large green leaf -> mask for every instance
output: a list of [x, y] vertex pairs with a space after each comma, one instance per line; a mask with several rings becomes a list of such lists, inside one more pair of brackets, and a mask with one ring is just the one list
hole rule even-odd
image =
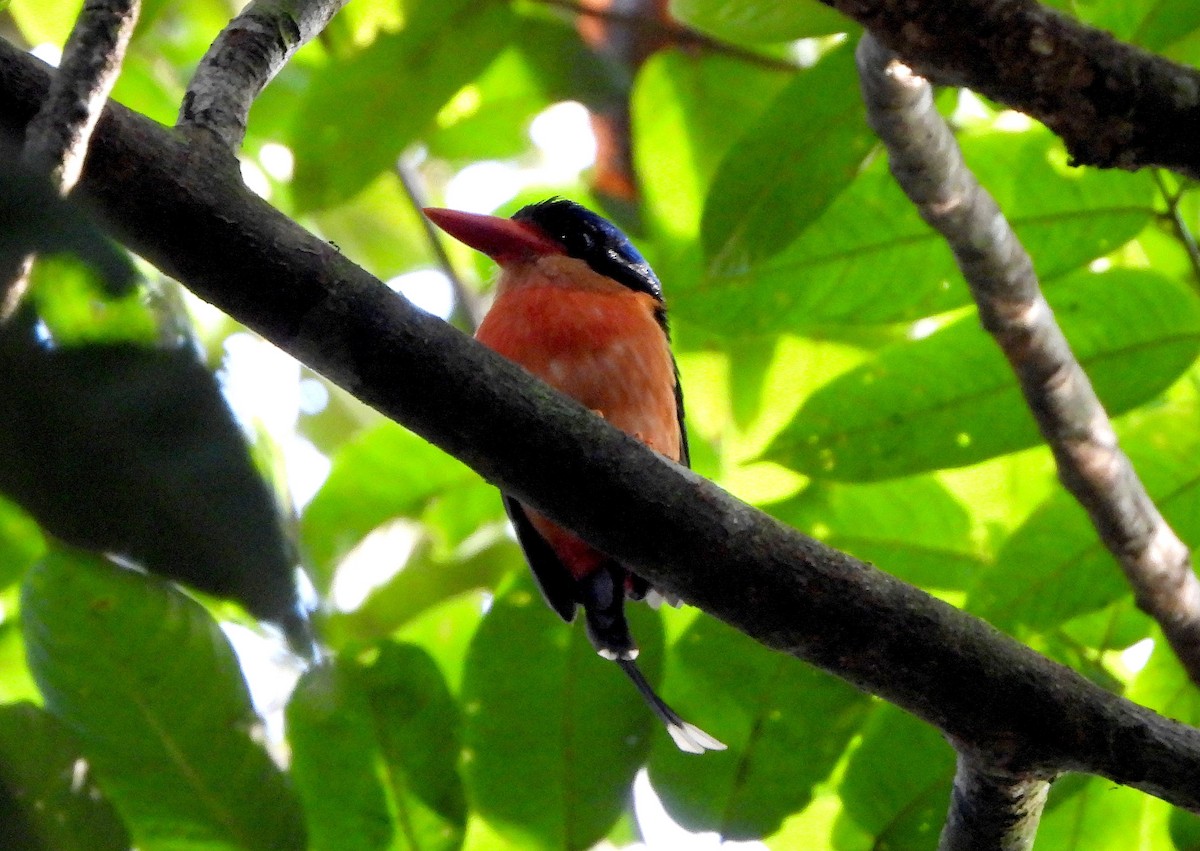
[[297, 608], [292, 547], [284, 536], [278, 507], [250, 458], [245, 440], [212, 376], [189, 347], [161, 349], [125, 344], [102, 344], [49, 348], [39, 341], [31, 316], [22, 314], [0, 330], [0, 490], [33, 515], [46, 530], [74, 545], [125, 556], [148, 570], [243, 603], [254, 615], [282, 623], [299, 645], [306, 639]]
[[877, 707], [864, 732], [862, 742], [851, 758], [840, 787], [845, 816], [875, 839], [872, 848], [886, 848], [892, 851], [932, 851], [937, 848], [939, 835], [945, 819], [955, 767], [954, 752], [936, 729], [892, 706], [884, 704]]
[[[465, 714], [465, 771], [472, 807], [506, 837], [525, 848], [588, 849], [608, 833], [627, 803], [629, 784], [648, 751], [653, 720], [635, 690], [614, 664], [598, 657], [585, 635], [582, 622], [567, 627], [543, 602], [527, 576], [498, 597], [476, 633], [466, 661], [462, 691]], [[631, 627], [643, 650], [639, 659], [648, 678], [655, 682], [662, 657], [662, 631], [657, 615], [644, 607], [630, 607]]]
[[483, 71], [504, 46], [514, 19], [509, 4], [495, 0], [423, 0], [409, 8], [404, 30], [381, 35], [354, 57], [330, 64], [317, 74], [298, 112], [290, 141], [296, 156], [294, 191], [297, 207], [306, 211], [332, 206], [353, 196], [380, 173], [391, 168], [398, 154], [432, 124], [438, 110], [461, 88]]
[[674, 646], [665, 697], [684, 715], [727, 743], [728, 751], [705, 754], [701, 759], [680, 752], [667, 741], [658, 742], [649, 764], [651, 781], [673, 818], [691, 830], [713, 830], [730, 839], [762, 838], [778, 830], [784, 818], [804, 808], [812, 798], [814, 786], [829, 774], [867, 713], [868, 698], [861, 692], [786, 655], [766, 649], [748, 637], [711, 618], [699, 617]]
[[[639, 73], [632, 97], [635, 159], [651, 229], [659, 240], [679, 241], [694, 252], [704, 198], [717, 167], [748, 126], [754, 123], [789, 77], [713, 53], [693, 54], [667, 50], [651, 58]], [[655, 263], [670, 296], [679, 275], [659, 258]]]
[[[389, 519], [402, 516], [416, 517], [439, 495], [477, 480], [477, 476], [465, 466], [418, 437], [391, 422], [382, 422], [343, 445], [334, 458], [330, 475], [301, 518], [300, 538], [314, 571], [318, 588], [326, 591], [338, 560], [372, 530]], [[500, 514], [500, 503], [497, 496], [495, 514]]]
[[[881, 156], [829, 205], [829, 209], [783, 251], [756, 264], [711, 268], [701, 279], [683, 278], [670, 289], [674, 314], [729, 339], [902, 321], [938, 313], [969, 303], [969, 294], [941, 237], [924, 224], [891, 177]], [[1154, 214], [1151, 176], [1067, 169], [1057, 140], [1044, 130], [1019, 134], [992, 132], [965, 136], [960, 140], [969, 165], [997, 200], [1033, 258], [1043, 281], [1053, 280], [1114, 249], [1138, 234]]]
[[[873, 360], [840, 376], [812, 395], [796, 417], [767, 450], [767, 457], [808, 475], [854, 481], [883, 479], [936, 469], [962, 466], [1038, 444], [1040, 437], [1009, 366], [972, 314], [924, 338], [883, 348]], [[1060, 324], [1110, 415], [1119, 414], [1156, 397], [1187, 369], [1200, 350], [1200, 304], [1193, 293], [1153, 273], [1119, 270], [1103, 275], [1081, 273], [1046, 292]]]
[[360, 849], [455, 849], [461, 844], [466, 818], [466, 805], [458, 772], [460, 720], [457, 707], [433, 659], [415, 646], [384, 643], [362, 661], [339, 660], [309, 671], [300, 682], [288, 708], [289, 740], [292, 746], [292, 771], [306, 809], [312, 850], [356, 851]]
[[1139, 23], [1130, 40], [1152, 51], [1159, 52], [1200, 28], [1200, 6], [1190, 0], [1153, 0], [1153, 2], [1140, 4], [1146, 9], [1146, 13]]
[[1175, 849], [1167, 834], [1169, 805], [1135, 789], [1117, 786], [1112, 781], [1098, 777], [1089, 777], [1079, 787], [1060, 781], [1053, 786], [1037, 832], [1037, 847], [1065, 851], [1126, 851], [1132, 847], [1151, 849]]
[[289, 849], [305, 847], [303, 820], [287, 782], [254, 738], [258, 725], [237, 660], [218, 626], [201, 606], [157, 579], [117, 567], [99, 558], [57, 549], [28, 574], [22, 588], [22, 626], [31, 666], [48, 708], [76, 734], [100, 784], [124, 818], [137, 844], [145, 849], [178, 848], [184, 837], [191, 847], [242, 849]]
[[790, 500], [766, 508], [772, 515], [801, 530], [913, 584], [940, 589], [964, 589], [985, 565], [971, 536], [970, 516], [963, 505], [932, 477], [926, 476], [886, 482], [855, 485], [817, 483]]
[[857, 30], [857, 26], [852, 20], [813, 0], [756, 0], [750, 3], [743, 0], [671, 0], [670, 7], [672, 15], [691, 26], [728, 40], [738, 42], [779, 42]]
[[706, 261], [715, 275], [743, 269], [777, 253], [807, 228], [853, 180], [875, 138], [867, 126], [852, 49], [843, 46], [822, 59], [815, 67], [798, 75], [765, 110], [757, 123], [746, 128], [737, 143], [727, 152], [715, 176], [705, 203], [701, 229]]
[[29, 851], [121, 851], [130, 847], [128, 834], [112, 807], [95, 784], [75, 738], [57, 719], [29, 702], [0, 706], [0, 848]]
[[[1035, 511], [998, 552], [993, 566], [984, 573], [968, 599], [968, 609], [1003, 629], [1012, 630], [1019, 626], [1038, 633], [1103, 607], [1132, 593], [1116, 562], [1099, 539], [1083, 508], [1065, 491], [1058, 491]], [[1122, 436], [1122, 444], [1150, 495], [1173, 528], [1186, 542], [1200, 540], [1200, 451], [1192, 417], [1165, 410]]]

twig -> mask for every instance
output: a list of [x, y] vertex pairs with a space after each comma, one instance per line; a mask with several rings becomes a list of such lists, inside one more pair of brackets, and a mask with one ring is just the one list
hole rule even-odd
[[[236, 181], [213, 181], [211, 167], [184, 139], [114, 103], [102, 119], [82, 186], [110, 232], [193, 291], [385, 414], [397, 420], [649, 579], [775, 649], [797, 656], [909, 710], [1008, 772], [1047, 777], [1064, 770], [1094, 773], [1200, 812], [1200, 733], [1114, 695], [953, 607], [795, 531], [679, 467], [439, 320], [417, 309]], [[46, 94], [47, 74], [36, 60], [0, 40], [0, 136], [19, 134]]]
[[483, 309], [476, 294], [467, 287], [457, 273], [442, 241], [440, 233], [427, 218], [422, 211], [426, 205], [408, 166], [401, 157], [396, 163], [395, 172], [407, 197], [422, 225], [428, 242], [444, 274], [450, 283], [455, 300], [455, 305], [451, 318], [455, 324], [473, 333], [482, 319]]
[[693, 47], [725, 55], [770, 69], [791, 72], [802, 70], [801, 66], [787, 60], [764, 55], [732, 43], [717, 39], [677, 23], [667, 23], [640, 15], [593, 7], [570, 0], [533, 0], [540, 4], [564, 10], [576, 15], [621, 23], [631, 27], [661, 34], [668, 43], [684, 47]]
[[1063, 140], [1075, 163], [1132, 170], [1157, 165], [1193, 178], [1200, 177], [1200, 145], [1196, 145], [1196, 127], [1200, 125], [1200, 70], [1174, 63], [1127, 44], [1030, 0], [819, 0], [860, 23], [918, 73], [950, 85], [964, 86], [1042, 121]]
[[256, 97], [278, 72], [294, 52], [322, 31], [347, 0], [255, 0], [226, 26], [203, 57], [185, 93], [177, 122], [180, 128], [195, 128], [210, 132], [233, 154], [240, 148], [245, 134], [249, 112]]
[[1193, 681], [1200, 684], [1200, 583], [1192, 570], [1189, 551], [1163, 519], [1118, 443], [1113, 428], [1084, 371], [1075, 359], [1042, 294], [1031, 261], [991, 196], [980, 186], [966, 166], [953, 136], [934, 107], [930, 87], [868, 33], [859, 42], [857, 57], [869, 122], [887, 146], [891, 170], [926, 222], [945, 237], [975, 298], [983, 326], [994, 336], [1018, 378], [1027, 403], [1055, 457], [1060, 480], [1088, 512], [1101, 539], [1123, 568], [1140, 608], [1156, 620]]
[[1195, 286], [1200, 286], [1200, 249], [1193, 234], [1184, 219], [1180, 205], [1184, 192], [1183, 186], [1173, 192], [1169, 191], [1160, 169], [1155, 169], [1152, 173], [1162, 196], [1168, 207], [1168, 213], [1171, 219], [1173, 230], [1187, 252], [1192, 269]]
[[1018, 777], [998, 772], [982, 762], [959, 752], [948, 818], [940, 838], [939, 851], [1027, 851], [1031, 849], [1050, 785], [1045, 778]]
[[[34, 173], [46, 175], [62, 197], [69, 194], [80, 177], [92, 133], [118, 75], [140, 9], [140, 0], [90, 0], [82, 9], [65, 46], [62, 61], [52, 83], [48, 97], [27, 129], [22, 154], [22, 163]], [[33, 253], [9, 259], [0, 271], [0, 322], [6, 321], [15, 311], [27, 287], [34, 257]]]

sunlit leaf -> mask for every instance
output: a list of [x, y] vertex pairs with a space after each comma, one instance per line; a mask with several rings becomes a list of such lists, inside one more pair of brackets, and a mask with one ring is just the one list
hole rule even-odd
[[[1040, 436], [1008, 363], [971, 314], [924, 338], [883, 348], [874, 359], [836, 379], [811, 396], [792, 423], [776, 439], [765, 456], [808, 475], [855, 481], [879, 479], [968, 464], [1038, 444]], [[1200, 303], [1192, 293], [1164, 278], [1148, 273], [1117, 270], [1105, 275], [1079, 274], [1046, 293], [1062, 328], [1109, 414], [1119, 414], [1155, 397], [1184, 372], [1200, 351]]]
[[707, 264], [715, 275], [734, 274], [778, 252], [790, 243], [827, 209], [837, 195], [854, 180], [862, 159], [876, 139], [866, 125], [852, 49], [844, 47], [823, 58], [815, 67], [797, 75], [765, 110], [757, 123], [748, 127], [726, 155], [716, 173], [704, 207], [701, 231]]
[[814, 786], [828, 775], [864, 718], [869, 704], [865, 694], [784, 654], [768, 650], [746, 636], [710, 618], [700, 616], [674, 646], [665, 698], [683, 715], [723, 741], [729, 750], [696, 756], [679, 752], [668, 740], [657, 743], [649, 765], [651, 780], [671, 815], [688, 829], [714, 831], [730, 839], [760, 838], [777, 831], [786, 816], [801, 809], [811, 800]]
[[813, 0], [756, 0], [750, 3], [743, 0], [671, 0], [670, 9], [673, 15], [693, 27], [735, 42], [777, 42], [844, 32], [858, 29], [852, 20]]

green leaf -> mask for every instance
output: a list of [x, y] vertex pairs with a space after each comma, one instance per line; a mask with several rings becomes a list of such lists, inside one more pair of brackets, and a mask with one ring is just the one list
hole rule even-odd
[[[579, 623], [567, 627], [543, 602], [527, 576], [497, 597], [474, 637], [466, 661], [462, 691], [465, 716], [465, 773], [473, 809], [507, 838], [525, 848], [588, 849], [609, 832], [626, 805], [631, 781], [649, 749], [652, 717], [617, 666], [598, 657]], [[662, 630], [657, 615], [645, 607], [629, 607], [631, 627], [643, 650], [638, 660], [650, 681], [655, 681], [662, 656]]]
[[[942, 238], [927, 226], [899, 190], [880, 156], [790, 245], [770, 258], [749, 266], [710, 268], [702, 278], [684, 277], [670, 285], [673, 314], [728, 339], [770, 335], [782, 332], [827, 332], [831, 329], [905, 321], [942, 312], [970, 303], [970, 295]], [[1154, 214], [1152, 177], [1067, 168], [1058, 141], [1044, 130], [1018, 134], [995, 132], [960, 137], [965, 157], [982, 183], [995, 197], [1032, 257], [1044, 282], [1051, 281], [1115, 249], [1138, 234]]]
[[875, 138], [867, 126], [852, 50], [845, 46], [824, 57], [815, 67], [798, 75], [765, 110], [757, 124], [747, 127], [738, 142], [727, 152], [715, 176], [705, 204], [701, 230], [707, 264], [716, 274], [742, 269], [778, 252], [805, 230], [853, 180]]
[[127, 344], [99, 344], [50, 349], [37, 340], [37, 331], [24, 321], [12, 321], [0, 329], [0, 405], [0, 490], [22, 505], [49, 532], [74, 545], [128, 557], [146, 569], [211, 593], [238, 600], [256, 616], [280, 622], [298, 642], [304, 639], [298, 619], [291, 544], [284, 538], [278, 507], [251, 460], [246, 443], [214, 379], [190, 348], [155, 349]]
[[780, 42], [857, 30], [857, 26], [852, 20], [813, 0], [756, 0], [750, 3], [743, 0], [670, 0], [671, 15], [687, 25], [733, 42]]
[[[866, 715], [870, 700], [861, 692], [786, 655], [766, 649], [748, 637], [711, 618], [700, 616], [675, 644], [665, 697], [680, 713], [726, 743], [728, 751], [705, 754], [702, 758], [679, 752], [670, 742], [659, 741], [648, 766], [653, 785], [673, 818], [691, 830], [711, 830], [728, 839], [761, 838], [777, 831], [785, 818], [805, 807], [812, 799], [814, 786], [828, 776]], [[696, 707], [695, 717], [685, 710]]]
[[1128, 851], [1133, 837], [1138, 837], [1138, 847], [1172, 849], [1167, 833], [1167, 821], [1170, 808], [1166, 803], [1129, 787], [1121, 787], [1102, 777], [1089, 777], [1080, 789], [1058, 782], [1052, 787], [1046, 809], [1038, 826], [1037, 845], [1041, 847], [1064, 851]]
[[955, 767], [954, 752], [936, 729], [893, 706], [883, 704], [877, 706], [864, 731], [862, 742], [851, 758], [840, 787], [845, 815], [875, 840], [870, 847], [894, 849], [898, 851], [934, 851], [947, 811]]
[[[1085, 512], [1070, 495], [1060, 490], [1043, 503], [1000, 549], [992, 567], [983, 573], [968, 599], [967, 608], [1002, 629], [1013, 630], [1018, 626], [1038, 633], [1122, 599], [1131, 593], [1124, 575], [1100, 540]], [[1176, 532], [1189, 542], [1200, 539], [1200, 453], [1192, 417], [1165, 410], [1122, 436], [1122, 444], [1152, 499]]]
[[417, 517], [438, 495], [478, 480], [470, 469], [425, 441], [391, 422], [382, 422], [343, 445], [334, 458], [330, 475], [303, 515], [300, 526], [300, 538], [314, 571], [314, 581], [322, 592], [327, 591], [337, 562], [368, 533], [386, 521], [398, 517]]
[[964, 589], [985, 566], [972, 539], [970, 517], [963, 505], [936, 479], [926, 476], [894, 481], [856, 485], [817, 483], [795, 498], [766, 508], [770, 514], [834, 547], [869, 562], [906, 581], [927, 588]]
[[365, 642], [375, 641], [388, 636], [440, 602], [474, 589], [496, 587], [508, 574], [524, 567], [524, 558], [519, 548], [510, 540], [504, 540], [465, 557], [437, 558], [426, 542], [420, 543], [402, 569], [390, 580], [372, 592], [354, 612], [332, 615], [326, 623], [324, 638], [334, 646], [343, 646], [352, 641]]
[[19, 0], [7, 9], [25, 38], [34, 46], [49, 44], [61, 48], [66, 42], [81, 8], [80, 0]]
[[[656, 237], [686, 244], [691, 252], [697, 235], [704, 198], [717, 167], [748, 125], [753, 124], [790, 77], [719, 54], [663, 51], [650, 58], [637, 77], [632, 97], [635, 163], [643, 185], [644, 205]], [[672, 293], [678, 275], [659, 259], [656, 268]]]
[[296, 118], [290, 142], [296, 157], [294, 189], [297, 208], [306, 211], [332, 206], [350, 198], [391, 166], [405, 147], [431, 126], [439, 110], [457, 91], [481, 73], [505, 45], [514, 17], [508, 4], [497, 0], [454, 0], [424, 0], [410, 8], [404, 31], [380, 35], [373, 43], [351, 58], [328, 65], [315, 77]]
[[48, 708], [76, 734], [100, 784], [121, 813], [139, 846], [147, 848], [177, 847], [183, 836], [197, 848], [286, 849], [305, 847], [302, 817], [285, 779], [254, 739], [258, 725], [237, 660], [218, 626], [201, 606], [158, 580], [79, 553], [57, 549], [28, 574], [22, 588], [22, 625], [31, 666]]
[[25, 646], [21, 636], [19, 620], [10, 617], [0, 624], [0, 702], [36, 701], [40, 702], [41, 698], [27, 665]]
[[362, 661], [339, 660], [308, 672], [300, 682], [287, 710], [293, 756], [292, 771], [307, 812], [312, 849], [346, 849], [454, 849], [461, 845], [466, 819], [465, 799], [458, 771], [460, 722], [458, 708], [432, 658], [415, 646], [384, 643]]
[[21, 578], [26, 570], [30, 567], [44, 554], [46, 547], [45, 540], [38, 526], [30, 516], [16, 505], [0, 496], [0, 591]]
[[30, 280], [30, 293], [40, 318], [55, 341], [61, 345], [126, 342], [153, 344], [159, 340], [158, 321], [147, 305], [145, 292], [134, 291], [120, 297], [110, 297], [92, 270], [75, 257], [68, 255], [40, 257], [35, 263]]
[[96, 785], [75, 739], [65, 727], [51, 715], [28, 702], [0, 706], [0, 847], [33, 851], [119, 851], [130, 848], [130, 840], [122, 822]]
[[[943, 468], [963, 466], [1040, 443], [1040, 435], [1024, 403], [1015, 377], [994, 343], [970, 314], [925, 338], [883, 348], [874, 359], [836, 378], [814, 394], [766, 452], [766, 457], [809, 475], [852, 481], [876, 480]], [[1154, 273], [1118, 270], [1102, 275], [1081, 273], [1046, 292], [1060, 324], [1109, 413], [1115, 416], [1155, 397], [1184, 372], [1200, 351], [1200, 305], [1193, 293]]]
[[1159, 52], [1200, 28], [1200, 6], [1189, 0], [1155, 0], [1148, 4], [1143, 4], [1147, 11], [1130, 40], [1154, 52]]

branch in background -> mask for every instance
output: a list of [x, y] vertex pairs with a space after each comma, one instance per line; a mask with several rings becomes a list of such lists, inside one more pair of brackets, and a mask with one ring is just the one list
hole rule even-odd
[[584, 18], [621, 23], [627, 26], [655, 33], [663, 44], [687, 48], [706, 50], [735, 58], [770, 69], [788, 72], [802, 70], [800, 66], [788, 60], [762, 54], [736, 44], [718, 39], [676, 22], [667, 16], [649, 15], [637, 12], [620, 11], [597, 5], [589, 5], [571, 0], [533, 0], [544, 5], [561, 9]]
[[[34, 173], [46, 175], [61, 196], [69, 194], [80, 177], [93, 130], [117, 78], [140, 8], [140, 0], [95, 0], [84, 5], [65, 46], [61, 64], [53, 80], [48, 97], [26, 130], [21, 162]], [[0, 323], [14, 313], [27, 287], [33, 261], [33, 253], [22, 256], [5, 256], [0, 262]]]
[[202, 59], [183, 99], [176, 126], [208, 130], [233, 154], [240, 148], [245, 134], [249, 111], [256, 97], [296, 50], [320, 33], [347, 0], [254, 0], [218, 36]]
[[1200, 72], [1120, 42], [1108, 34], [1082, 24], [1030, 0], [820, 0], [860, 23], [917, 72], [941, 83], [964, 86], [1036, 118], [1061, 137], [1076, 164], [1133, 170], [1157, 164], [1189, 177], [1200, 177], [1200, 146], [1195, 144], [1200, 127]]
[[967, 168], [951, 131], [934, 107], [931, 88], [868, 33], [859, 42], [857, 57], [869, 122], [888, 148], [890, 169], [925, 221], [946, 238], [976, 302], [982, 324], [992, 334], [1016, 374], [1027, 403], [1056, 460], [1060, 480], [1087, 511], [1102, 541], [1122, 566], [1140, 608], [1157, 621], [1192, 680], [1200, 685], [1200, 583], [1192, 569], [1189, 550], [1163, 519], [1119, 445], [1108, 417], [1042, 295], [1032, 262], [992, 198]]
[[948, 817], [940, 838], [938, 851], [1029, 851], [1033, 846], [1036, 831], [1049, 789], [1049, 783], [1042, 779], [1011, 776], [994, 770], [961, 752], [958, 757]]
[[[802, 658], [914, 713], [1001, 769], [1036, 780], [1068, 770], [1095, 773], [1200, 812], [1200, 731], [1178, 724], [1103, 689], [1002, 634], [982, 621], [798, 532], [733, 498], [712, 483], [676, 465], [436, 318], [424, 313], [246, 189], [235, 175], [214, 174], [212, 152], [114, 104], [101, 121], [82, 188], [111, 233], [199, 295], [372, 406], [472, 466], [492, 482], [561, 523], [647, 578], [776, 650]], [[47, 92], [47, 73], [38, 61], [0, 41], [0, 136], [20, 135]]]
[[483, 317], [483, 308], [477, 295], [465, 285], [455, 269], [445, 249], [441, 234], [423, 213], [423, 208], [427, 205], [416, 184], [416, 178], [402, 156], [396, 161], [395, 172], [408, 199], [422, 226], [431, 249], [443, 273], [450, 283], [455, 301], [454, 308], [450, 318], [453, 324], [473, 334]]
[[1172, 191], [1168, 189], [1166, 182], [1161, 171], [1156, 169], [1153, 173], [1156, 184], [1168, 208], [1168, 212], [1174, 232], [1186, 251], [1192, 268], [1192, 276], [1195, 285], [1200, 286], [1200, 248], [1197, 244], [1195, 237], [1185, 220], [1180, 204], [1186, 188], [1182, 186]]

